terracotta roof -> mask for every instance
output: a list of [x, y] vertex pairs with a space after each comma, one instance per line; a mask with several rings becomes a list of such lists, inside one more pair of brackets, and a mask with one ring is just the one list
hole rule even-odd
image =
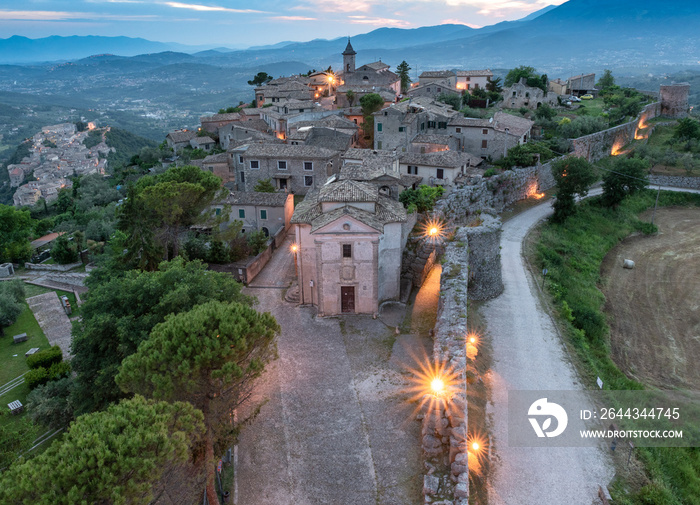
[[192, 138], [196, 137], [196, 132], [192, 131], [175, 131], [167, 134], [167, 136], [175, 143], [189, 142]]
[[420, 74], [419, 79], [440, 78], [444, 79], [445, 78], [454, 77], [455, 73], [451, 71], [445, 70], [441, 70], [439, 71], [426, 71]]
[[206, 157], [201, 161], [204, 163], [228, 163], [228, 154], [226, 153], [220, 153], [218, 154], [210, 155]]
[[507, 127], [510, 135], [521, 136], [530, 131], [535, 122], [521, 117], [520, 117], [498, 111], [494, 116], [494, 128], [498, 131], [504, 132]]
[[494, 74], [488, 69], [483, 70], [460, 70], [456, 71], [456, 76], [459, 77], [486, 76], [490, 77]]
[[343, 180], [326, 183], [321, 187], [318, 198], [318, 202], [376, 202], [378, 199], [378, 188], [370, 184], [349, 180]]
[[238, 121], [242, 116], [238, 113], [224, 113], [222, 114], [216, 114], [209, 116], [204, 116], [200, 118], [200, 122], [219, 121]]
[[246, 156], [259, 157], [294, 158], [317, 159], [319, 158], [324, 159], [330, 158], [337, 154], [337, 151], [313, 146], [267, 143], [257, 144], [252, 143], [241, 146], [236, 150], [245, 150]]
[[400, 160], [403, 164], [432, 166], [437, 167], [458, 168], [464, 166], [475, 166], [481, 163], [482, 159], [465, 152], [453, 151], [448, 150], [429, 153], [406, 153], [402, 154]]
[[273, 193], [261, 192], [250, 192], [232, 191], [226, 199], [226, 203], [232, 205], [252, 205], [259, 206], [282, 207], [285, 205], [289, 194], [285, 192], [277, 192]]

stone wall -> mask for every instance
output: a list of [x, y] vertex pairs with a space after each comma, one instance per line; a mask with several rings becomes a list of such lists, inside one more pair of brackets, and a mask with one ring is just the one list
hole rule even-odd
[[693, 189], [700, 189], [700, 177], [670, 176], [650, 175], [649, 178], [650, 183], [649, 187], [653, 189], [653, 186], [668, 186]]
[[469, 299], [476, 300], [485, 300], [493, 298], [501, 294], [504, 288], [502, 280], [501, 257], [500, 252], [501, 222], [500, 217], [483, 212], [478, 219], [481, 223], [477, 226], [470, 226], [460, 229], [468, 237], [469, 255], [469, 264], [468, 291]]
[[492, 209], [499, 213], [511, 204], [547, 190], [554, 186], [554, 179], [551, 173], [551, 162], [537, 166], [510, 170], [483, 180], [473, 185], [458, 187], [454, 188], [448, 195], [437, 203], [436, 210], [442, 213], [448, 221], [452, 221], [458, 224], [463, 224], [475, 213], [484, 209]]
[[620, 151], [625, 146], [631, 142], [638, 136], [639, 130], [645, 127], [646, 121], [660, 115], [661, 109], [660, 103], [656, 102], [648, 105], [643, 108], [639, 116], [634, 120], [612, 128], [581, 137], [572, 140], [573, 154], [575, 156], [584, 158], [591, 162], [594, 162], [607, 157]]
[[467, 331], [467, 293], [465, 287], [468, 283], [469, 272], [467, 266], [469, 261], [468, 234], [466, 227], [456, 231], [455, 240], [447, 244], [443, 259], [437, 322], [434, 334], [433, 363], [438, 367], [444, 366], [448, 374], [455, 377], [444, 396], [425, 395], [422, 412], [422, 447], [427, 473], [424, 477], [423, 491], [425, 503], [438, 503], [460, 505], [468, 505], [469, 489], [467, 438], [467, 372], [468, 360], [465, 342]]
[[79, 262], [65, 265], [53, 264], [35, 264], [28, 262], [24, 264], [26, 269], [48, 271], [52, 271], [65, 272], [74, 268], [78, 267], [83, 264]]

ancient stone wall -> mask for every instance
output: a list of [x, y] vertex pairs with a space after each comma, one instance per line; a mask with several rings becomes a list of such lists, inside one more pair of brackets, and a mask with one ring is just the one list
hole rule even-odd
[[434, 333], [433, 362], [438, 366], [442, 366], [455, 377], [443, 396], [425, 395], [422, 413], [422, 446], [427, 473], [424, 477], [423, 491], [425, 503], [438, 503], [460, 505], [468, 505], [469, 485], [467, 441], [467, 355], [465, 341], [467, 333], [467, 287], [469, 273], [467, 266], [469, 261], [468, 234], [465, 228], [460, 228], [456, 233], [454, 241], [448, 243], [444, 254], [437, 322]]
[[638, 117], [634, 120], [612, 128], [581, 137], [572, 140], [573, 154], [575, 156], [584, 158], [591, 162], [594, 162], [619, 152], [628, 144], [640, 135], [640, 130], [644, 129], [648, 120], [658, 116], [661, 110], [660, 103], [656, 102], [648, 105], [643, 108]]
[[649, 187], [652, 188], [659, 185], [693, 189], [700, 189], [700, 177], [669, 176], [651, 175], [649, 177], [650, 184]]
[[487, 300], [500, 295], [504, 288], [502, 280], [501, 257], [500, 253], [501, 219], [494, 214], [482, 213], [478, 219], [479, 225], [462, 228], [468, 239], [469, 251], [469, 278], [468, 291], [469, 299], [476, 300]]

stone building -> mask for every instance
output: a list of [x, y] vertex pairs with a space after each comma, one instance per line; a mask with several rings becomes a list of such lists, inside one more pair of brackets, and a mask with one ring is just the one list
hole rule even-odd
[[402, 251], [409, 232], [406, 212], [399, 202], [380, 194], [378, 186], [367, 183], [333, 178], [309, 194], [296, 208], [292, 217], [298, 249], [296, 257], [301, 303], [317, 306], [319, 316], [347, 314], [377, 314], [382, 301], [399, 300]]
[[466, 151], [483, 159], [489, 158], [496, 159], [502, 158], [509, 149], [527, 142], [530, 138], [534, 122], [530, 120], [499, 111], [490, 119], [465, 118], [460, 115], [453, 117], [444, 133], [453, 137], [457, 144], [457, 150]]
[[567, 95], [568, 89], [568, 83], [559, 78], [548, 81], [548, 90], [558, 95]]
[[[386, 101], [393, 102], [400, 91], [400, 77], [389, 70], [390, 66], [380, 61], [363, 65], [356, 68], [356, 54], [348, 38], [348, 43], [343, 53], [343, 71], [338, 73], [335, 80], [337, 84], [336, 97], [336, 103], [338, 107], [345, 107], [359, 104], [360, 97], [365, 94], [375, 92], [381, 94]], [[352, 91], [355, 96], [352, 104], [347, 97], [347, 91]]]
[[482, 70], [459, 70], [455, 72], [455, 89], [462, 90], [485, 89], [489, 79], [493, 77], [492, 71], [488, 69]]
[[441, 82], [450, 87], [455, 87], [456, 81], [456, 73], [448, 70], [439, 70], [437, 71], [425, 71], [420, 74], [418, 82], [416, 86], [420, 86], [429, 84], [435, 82]]
[[343, 156], [341, 169], [337, 180], [350, 180], [369, 183], [378, 187], [381, 194], [397, 200], [403, 190], [414, 186], [420, 181], [420, 177], [401, 173], [398, 155], [392, 151], [377, 151], [369, 149], [350, 149]]
[[229, 150], [231, 170], [236, 173], [236, 186], [239, 191], [251, 192], [259, 180], [270, 179], [278, 190], [304, 195], [314, 188], [322, 185], [330, 175], [337, 173], [340, 167], [340, 152], [324, 148], [312, 146], [270, 143], [252, 143], [239, 146], [233, 149]]
[[424, 84], [420, 84], [409, 89], [407, 94], [411, 97], [426, 97], [436, 99], [442, 95], [455, 96], [461, 97], [463, 92], [457, 89], [447, 80], [441, 80], [439, 81], [432, 81]]
[[229, 225], [235, 221], [243, 222], [242, 233], [261, 230], [267, 236], [274, 236], [280, 229], [289, 227], [294, 210], [294, 196], [289, 193], [267, 193], [231, 191], [225, 202], [212, 206], [222, 212], [224, 204], [230, 207]]
[[228, 182], [233, 178], [235, 179], [235, 172], [230, 171], [229, 160], [230, 157], [228, 153], [220, 153], [218, 154], [210, 155], [203, 159], [201, 163], [202, 170], [208, 171], [222, 179], [222, 185]]
[[241, 121], [241, 115], [238, 113], [224, 113], [222, 114], [216, 114], [209, 116], [204, 116], [200, 117], [200, 123], [203, 130], [213, 134], [218, 135], [219, 129], [222, 127], [232, 123]]
[[482, 159], [465, 152], [447, 150], [429, 153], [403, 153], [400, 157], [400, 173], [418, 177], [417, 184], [427, 184], [433, 186], [446, 186], [453, 185], [458, 178], [468, 175], [471, 169], [482, 163]]
[[538, 108], [545, 103], [551, 106], [555, 106], [558, 104], [557, 95], [552, 92], [545, 93], [541, 88], [528, 86], [525, 78], [521, 78], [519, 82], [503, 89], [503, 96], [504, 98], [502, 108], [517, 109], [524, 107], [534, 110]]
[[260, 131], [252, 125], [253, 121], [238, 123], [234, 123], [221, 127], [219, 131], [219, 141], [222, 148], [226, 150], [240, 144], [250, 142], [277, 142], [281, 143], [282, 141], [271, 135]]
[[585, 94], [589, 94], [597, 95], [598, 91], [595, 87], [595, 76], [594, 72], [589, 74], [584, 74], [571, 77], [568, 81], [568, 94], [576, 96], [581, 96]]
[[216, 146], [216, 141], [211, 138], [212, 137], [206, 136], [201, 137], [197, 136], [190, 140], [190, 146], [194, 149], [200, 149], [207, 152], [213, 150]]
[[690, 84], [686, 83], [676, 83], [669, 85], [662, 85], [660, 88], [661, 115], [673, 118], [679, 118], [687, 116], [689, 109], [688, 97], [689, 97]]
[[196, 132], [189, 130], [176, 130], [178, 131], [171, 132], [166, 135], [166, 142], [169, 147], [173, 149], [176, 154], [179, 149], [190, 146], [190, 140], [196, 137]]
[[378, 150], [391, 150], [395, 149], [406, 151], [412, 139], [417, 135], [423, 133], [446, 133], [448, 124], [452, 118], [461, 115], [450, 106], [424, 97], [419, 97], [392, 105], [374, 113], [374, 148]]
[[258, 109], [267, 104], [278, 104], [290, 101], [311, 101], [314, 95], [314, 91], [309, 87], [310, 79], [305, 76], [294, 76], [290, 77], [276, 79], [254, 89]]

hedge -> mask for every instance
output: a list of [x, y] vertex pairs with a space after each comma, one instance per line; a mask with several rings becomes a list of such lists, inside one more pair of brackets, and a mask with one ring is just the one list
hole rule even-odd
[[53, 363], [49, 368], [40, 367], [30, 370], [25, 376], [25, 380], [31, 390], [48, 382], [68, 376], [70, 374], [71, 370], [70, 364], [66, 362]]
[[62, 352], [59, 346], [55, 345], [48, 349], [36, 352], [36, 353], [27, 357], [26, 362], [30, 369], [36, 369], [41, 367], [48, 368], [57, 363], [61, 362], [63, 358]]

